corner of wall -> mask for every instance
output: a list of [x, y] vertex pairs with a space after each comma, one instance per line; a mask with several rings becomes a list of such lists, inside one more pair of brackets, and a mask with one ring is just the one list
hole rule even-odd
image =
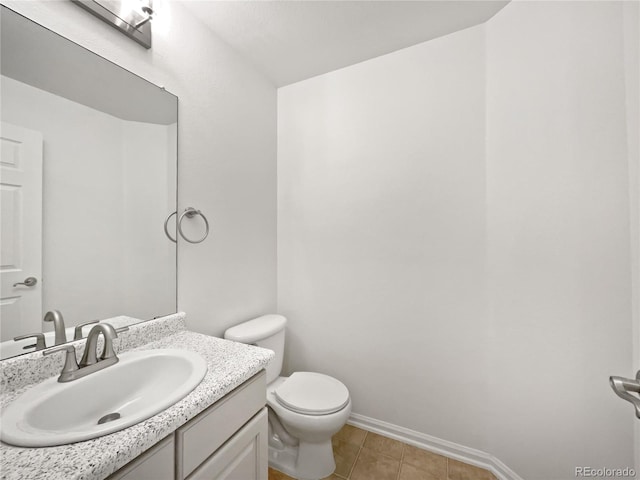
[[[640, 21], [640, 2], [624, 2], [623, 9], [624, 52], [625, 68], [625, 89], [627, 128], [627, 147], [629, 174], [630, 221], [631, 251], [632, 318], [633, 356], [631, 375], [640, 367], [640, 144], [640, 91], [640, 33], [639, 29]], [[640, 422], [635, 421], [635, 470], [640, 473]]]

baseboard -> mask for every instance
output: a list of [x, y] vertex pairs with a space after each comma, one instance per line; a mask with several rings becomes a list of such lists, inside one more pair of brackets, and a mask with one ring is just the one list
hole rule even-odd
[[424, 449], [447, 457], [491, 471], [499, 480], [523, 480], [520, 476], [495, 457], [490, 454], [416, 431], [358, 414], [352, 413], [347, 423], [354, 426]]

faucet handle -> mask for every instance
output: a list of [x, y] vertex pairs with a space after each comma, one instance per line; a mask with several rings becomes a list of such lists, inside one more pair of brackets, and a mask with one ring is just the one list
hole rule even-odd
[[36, 348], [36, 351], [42, 350], [46, 348], [45, 338], [43, 333], [36, 333], [32, 334], [29, 334], [17, 336], [13, 338], [14, 341], [18, 341], [34, 337], [36, 340], [36, 344], [28, 345], [23, 347], [23, 349], [26, 349], [34, 347]]
[[43, 351], [44, 356], [50, 355], [57, 352], [66, 351], [65, 363], [58, 381], [66, 381], [60, 379], [67, 377], [71, 373], [77, 371], [79, 367], [77, 362], [75, 348], [71, 345], [59, 345], [61, 346], [56, 346], [47, 350]]
[[94, 320], [80, 324], [75, 327], [74, 334], [74, 341], [83, 339], [82, 338], [82, 331], [83, 327], [93, 324], [100, 322], [98, 321], [100, 320]]

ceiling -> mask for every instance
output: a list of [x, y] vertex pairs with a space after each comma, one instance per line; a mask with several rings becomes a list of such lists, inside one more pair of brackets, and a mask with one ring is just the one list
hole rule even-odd
[[506, 5], [508, 1], [489, 0], [399, 1], [310, 1], [306, 0], [290, 1], [239, 0], [235, 1], [191, 0], [182, 3], [224, 41], [235, 49], [262, 71], [278, 86], [283, 86], [385, 54], [485, 22]]

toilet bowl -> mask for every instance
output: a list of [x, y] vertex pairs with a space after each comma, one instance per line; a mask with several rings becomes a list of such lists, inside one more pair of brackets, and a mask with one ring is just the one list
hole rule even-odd
[[274, 468], [300, 480], [314, 480], [326, 477], [332, 474], [335, 468], [331, 439], [345, 424], [351, 412], [351, 401], [348, 389], [338, 380], [330, 376], [313, 372], [296, 372], [288, 377], [280, 376], [284, 350], [284, 328], [286, 324], [286, 318], [280, 315], [266, 315], [228, 329], [225, 333], [226, 339], [252, 344], [273, 350], [277, 356], [267, 368], [267, 402], [269, 414], [269, 465]]
[[[296, 372], [290, 377], [279, 377], [267, 387], [267, 403], [271, 415], [270, 422], [279, 421], [289, 435], [298, 441], [297, 445], [288, 444], [280, 437], [281, 443], [270, 442], [270, 460], [271, 466], [298, 479], [317, 479], [329, 476], [335, 469], [331, 439], [345, 424], [351, 412], [351, 400], [345, 386], [335, 379], [324, 375], [308, 372]], [[312, 398], [311, 391], [315, 380], [321, 385], [328, 379], [338, 382], [343, 388], [345, 393], [336, 390], [334, 398]], [[283, 390], [292, 396], [285, 402], [277, 393]], [[308, 375], [303, 384], [290, 386], [299, 379], [301, 375]], [[314, 409], [308, 402], [316, 404]], [[295, 396], [300, 395], [300, 399]]]

